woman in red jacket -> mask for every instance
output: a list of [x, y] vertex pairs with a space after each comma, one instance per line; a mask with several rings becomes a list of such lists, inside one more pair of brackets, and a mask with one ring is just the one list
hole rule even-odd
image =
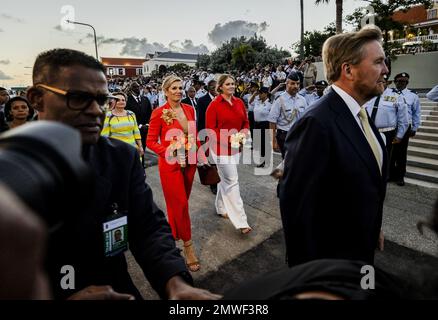
[[157, 153], [159, 157], [158, 164], [161, 182], [166, 204], [169, 223], [176, 241], [180, 240], [184, 241], [184, 251], [188, 268], [193, 272], [200, 270], [200, 265], [195, 253], [191, 235], [191, 225], [189, 213], [188, 202], [197, 165], [196, 152], [197, 143], [194, 110], [192, 106], [181, 103], [183, 89], [182, 81], [178, 76], [170, 75], [164, 81], [162, 87], [168, 102], [152, 112], [146, 143], [147, 147]]
[[210, 104], [206, 112], [206, 129], [211, 129], [215, 134], [209, 135], [209, 140], [210, 154], [217, 165], [218, 173], [221, 180], [217, 187], [217, 193], [215, 202], [217, 214], [225, 218], [229, 218], [235, 228], [240, 230], [242, 234], [248, 234], [252, 229], [248, 224], [239, 188], [237, 166], [239, 161], [240, 151], [243, 146], [245, 137], [248, 136], [249, 123], [246, 110], [243, 101], [238, 98], [234, 97], [235, 87], [235, 82], [232, 76], [225, 74], [219, 77], [217, 85], [217, 91], [219, 94]]

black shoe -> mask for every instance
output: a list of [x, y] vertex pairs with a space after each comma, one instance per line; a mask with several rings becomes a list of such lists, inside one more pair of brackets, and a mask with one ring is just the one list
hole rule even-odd
[[266, 167], [265, 166], [265, 162], [263, 162], [255, 167], [260, 168]]
[[217, 185], [210, 185], [211, 192], [216, 195], [217, 193]]
[[399, 186], [404, 186], [405, 184], [405, 182], [403, 178], [402, 179], [397, 181], [396, 184]]

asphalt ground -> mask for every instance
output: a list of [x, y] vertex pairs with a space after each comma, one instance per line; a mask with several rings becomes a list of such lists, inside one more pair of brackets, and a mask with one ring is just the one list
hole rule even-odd
[[[192, 226], [192, 235], [198, 257], [201, 263], [201, 270], [192, 274], [197, 286], [222, 294], [228, 290], [258, 276], [277, 270], [285, 265], [285, 249], [278, 202], [276, 195], [276, 181], [268, 175], [255, 175], [255, 164], [243, 164], [238, 167], [241, 193], [249, 223], [254, 230], [249, 234], [244, 236], [234, 229], [230, 221], [216, 215], [214, 204], [215, 197], [207, 186], [201, 185], [196, 175], [189, 204]], [[438, 288], [434, 279], [438, 279], [438, 239], [434, 233], [427, 231], [422, 236], [415, 227], [418, 221], [426, 219], [431, 212], [434, 202], [438, 197], [438, 190], [411, 185], [400, 187], [391, 183], [388, 186], [384, 209], [383, 226], [385, 237], [385, 251], [376, 253], [376, 265], [385, 271], [402, 279], [414, 298], [425, 299], [434, 297], [434, 290]], [[146, 170], [146, 180], [153, 190], [154, 199], [158, 206], [165, 211], [165, 205], [158, 170], [152, 155], [149, 155], [150, 165]], [[145, 299], [158, 299], [156, 293], [152, 290], [132, 256], [128, 253], [128, 262], [133, 279]], [[274, 165], [279, 164], [280, 158], [274, 154]], [[180, 248], [183, 244], [177, 243]]]

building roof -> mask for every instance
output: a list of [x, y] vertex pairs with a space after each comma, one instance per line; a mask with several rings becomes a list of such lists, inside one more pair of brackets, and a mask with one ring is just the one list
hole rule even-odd
[[408, 11], [404, 12], [400, 10], [393, 13], [393, 20], [401, 23], [414, 24], [427, 21], [427, 10], [424, 5], [416, 5], [408, 9]]
[[173, 52], [169, 51], [170, 52], [165, 52], [159, 53], [154, 57], [156, 58], [173, 59], [190, 60], [197, 60], [198, 58], [198, 54], [190, 54]]
[[105, 57], [101, 57], [102, 64], [106, 65], [115, 66], [142, 66], [145, 61], [147, 61], [147, 59], [141, 58], [117, 58]]

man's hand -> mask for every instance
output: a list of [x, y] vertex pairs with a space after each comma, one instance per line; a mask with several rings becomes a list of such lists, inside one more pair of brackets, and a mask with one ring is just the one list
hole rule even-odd
[[114, 291], [111, 286], [89, 286], [77, 292], [68, 298], [68, 300], [135, 300], [134, 296], [129, 294], [125, 294], [119, 293]]
[[175, 276], [170, 278], [166, 285], [166, 292], [169, 300], [217, 300], [223, 297], [220, 295], [214, 294], [208, 291], [203, 289], [195, 288], [186, 283], [180, 276]]
[[397, 144], [401, 143], [402, 139], [400, 139], [396, 137], [395, 137], [392, 142], [392, 144]]
[[384, 235], [382, 230], [381, 230], [379, 235], [378, 244], [378, 248], [380, 251], [384, 251]]

